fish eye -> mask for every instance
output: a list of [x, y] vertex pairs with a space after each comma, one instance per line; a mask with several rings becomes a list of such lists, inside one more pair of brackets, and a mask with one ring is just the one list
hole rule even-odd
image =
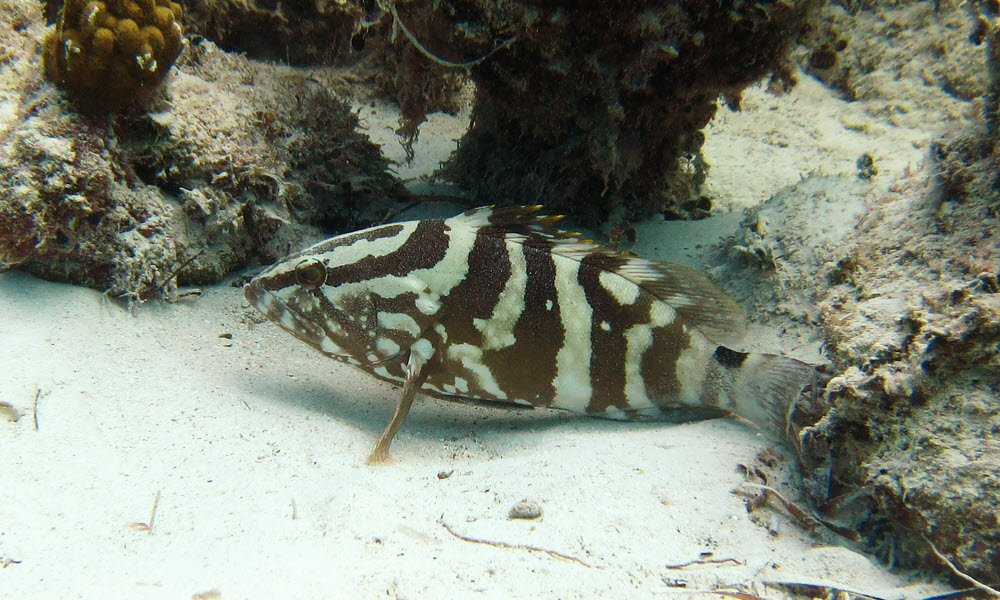
[[295, 272], [297, 283], [303, 287], [310, 289], [316, 289], [325, 283], [326, 275], [326, 270], [324, 264], [316, 259], [309, 258], [301, 261], [296, 267]]

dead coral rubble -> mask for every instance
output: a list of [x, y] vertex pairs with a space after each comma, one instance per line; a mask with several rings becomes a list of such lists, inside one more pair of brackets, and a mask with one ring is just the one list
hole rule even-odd
[[819, 306], [827, 353], [834, 362], [825, 400], [830, 405], [825, 417], [804, 429], [800, 454], [809, 491], [828, 516], [858, 531], [893, 565], [949, 570], [942, 556], [964, 572], [988, 582], [1000, 581], [1000, 443], [1000, 284], [1000, 150], [996, 137], [1000, 91], [1000, 25], [996, 0], [962, 3], [904, 0], [874, 0], [870, 2], [829, 2], [807, 40], [806, 69], [852, 99], [861, 99], [869, 113], [905, 126], [938, 114], [943, 122], [960, 120], [951, 98], [962, 98], [984, 108], [984, 118], [933, 141], [928, 149], [930, 168], [912, 171], [885, 191], [870, 196], [855, 233], [831, 252], [828, 263], [815, 271], [820, 280], [810, 296]]
[[627, 218], [664, 211], [691, 212], [677, 205], [691, 199], [707, 168], [699, 153], [704, 138], [700, 130], [713, 118], [721, 96], [735, 109], [743, 88], [771, 74], [780, 88], [792, 80], [784, 57], [803, 29], [815, 0], [705, 2], [701, 0], [676, 0], [645, 3], [606, 0], [581, 3], [549, 3], [415, 0], [394, 2], [398, 28], [423, 50], [426, 62], [460, 64], [469, 71], [477, 89], [471, 126], [444, 173], [472, 191], [479, 202], [544, 203], [551, 209], [600, 219], [618, 205], [625, 205]]
[[[781, 344], [795, 348], [795, 334], [818, 326], [830, 364], [825, 369], [831, 378], [819, 403], [800, 402], [792, 417], [806, 489], [827, 519], [858, 533], [890, 564], [948, 572], [930, 544], [962, 570], [990, 583], [1000, 576], [1000, 352], [1000, 192], [953, 194], [940, 172], [924, 169], [910, 173], [885, 191], [854, 176], [812, 176], [749, 211], [740, 233], [717, 248], [724, 256], [710, 271], [733, 293], [746, 298], [747, 313], [782, 330]], [[800, 343], [813, 339], [806, 333]]]
[[276, 3], [263, 0], [203, 0], [188, 7], [190, 29], [232, 50], [290, 63], [353, 63], [350, 78], [371, 83], [398, 102], [403, 118], [398, 134], [413, 140], [429, 111], [457, 111], [467, 80], [473, 80], [476, 90], [473, 126], [442, 174], [471, 189], [478, 202], [545, 203], [549, 208], [597, 219], [624, 205], [624, 219], [660, 212], [676, 218], [705, 216], [710, 203], [696, 192], [709, 167], [699, 153], [705, 136], [700, 131], [715, 113], [720, 96], [735, 109], [742, 88], [771, 74], [776, 90], [791, 84], [791, 64], [785, 56], [805, 29], [809, 13], [821, 0], [702, 2], [698, 0], [667, 0], [639, 4], [617, 0], [565, 3], [402, 0], [391, 2], [332, 1]]
[[451, 24], [430, 13], [420, 14], [403, 28], [401, 22], [393, 13], [387, 11], [373, 28], [366, 30], [367, 48], [362, 59], [352, 70], [352, 75], [360, 81], [370, 83], [384, 97], [394, 99], [400, 108], [401, 122], [397, 132], [405, 144], [417, 138], [420, 124], [426, 121], [426, 115], [433, 112], [458, 113], [466, 99], [470, 76], [464, 68], [453, 66], [464, 64], [465, 58], [444, 52], [440, 61], [428, 60], [429, 50], [418, 40], [448, 37], [437, 29]]
[[810, 431], [803, 456], [818, 498], [841, 515], [855, 515], [851, 526], [863, 532], [888, 559], [905, 566], [941, 565], [930, 542], [962, 570], [987, 581], [1000, 578], [1000, 444], [996, 441], [1000, 428], [1000, 315], [1000, 241], [998, 237], [1000, 193], [960, 196], [949, 194], [947, 182], [926, 187], [926, 171], [899, 182], [891, 192], [872, 203], [855, 236], [852, 250], [838, 261], [830, 276], [831, 287], [820, 307], [831, 356], [841, 368], [827, 388], [831, 412]]
[[[256, 63], [218, 50], [211, 42], [190, 45], [147, 114], [105, 118], [79, 116], [41, 76], [41, 37], [44, 29], [39, 8], [35, 4], [18, 29], [0, 31], [5, 46], [17, 50], [2, 64], [4, 91], [11, 101], [0, 128], [0, 269], [14, 266], [45, 278], [91, 286], [134, 301], [171, 295], [177, 284], [201, 284], [215, 281], [253, 260], [272, 261], [292, 248], [321, 236], [321, 228], [349, 228], [381, 218], [401, 188], [375, 146], [357, 129], [358, 119], [332, 91], [343, 84], [325, 70], [306, 72], [286, 67]], [[23, 13], [24, 9], [0, 3], [1, 9]]]
[[[355, 41], [354, 36], [361, 24], [370, 17], [360, 2], [340, 0], [292, 1], [279, 2], [274, 0], [199, 0], [187, 4], [189, 26], [191, 30], [211, 40], [227, 51], [241, 52], [254, 59], [285, 62], [292, 65], [332, 64], [341, 60], [361, 38]], [[373, 6], [376, 15], [381, 15], [382, 11]]]
[[[329, 0], [314, 2], [276, 2], [268, 0], [203, 0], [189, 5], [190, 30], [209, 39], [226, 50], [245, 53], [249, 58], [285, 62], [294, 65], [351, 65], [350, 72], [344, 75], [356, 82], [367, 84], [382, 97], [394, 99], [400, 107], [403, 119], [401, 134], [413, 138], [428, 113], [438, 111], [453, 113], [459, 110], [468, 77], [464, 71], [430, 61], [410, 40], [393, 19], [389, 3], [371, 1]], [[409, 23], [410, 30], [425, 39], [443, 36], [443, 32], [430, 33], [426, 27], [439, 28], [452, 24], [430, 15], [428, 19]]]
[[968, 12], [959, 3], [909, 0], [905, 2], [874, 2], [872, 7], [863, 9], [850, 2], [828, 2], [822, 9], [815, 25], [804, 40], [810, 49], [803, 62], [804, 69], [851, 100], [866, 100], [869, 110], [900, 124], [927, 118], [927, 112], [946, 112], [949, 97], [971, 100], [982, 96], [986, 85], [983, 52], [969, 41], [970, 25]]

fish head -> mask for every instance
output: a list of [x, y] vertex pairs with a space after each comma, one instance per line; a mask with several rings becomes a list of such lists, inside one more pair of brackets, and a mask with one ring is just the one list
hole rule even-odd
[[250, 304], [278, 326], [331, 358], [358, 366], [384, 363], [398, 356], [409, 340], [398, 339], [400, 331], [386, 328], [383, 323], [385, 300], [374, 292], [369, 281], [349, 275], [347, 268], [355, 263], [354, 258], [338, 252], [338, 238], [334, 238], [279, 261], [252, 279], [244, 288], [244, 294]]

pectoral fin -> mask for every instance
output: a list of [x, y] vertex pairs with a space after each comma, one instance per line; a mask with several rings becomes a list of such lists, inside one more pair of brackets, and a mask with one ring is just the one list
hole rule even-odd
[[380, 435], [367, 460], [368, 465], [380, 465], [389, 463], [389, 448], [394, 437], [404, 422], [412, 405], [415, 395], [423, 385], [436, 364], [434, 347], [426, 338], [420, 338], [410, 349], [410, 354], [406, 367], [406, 378], [401, 395], [389, 424]]

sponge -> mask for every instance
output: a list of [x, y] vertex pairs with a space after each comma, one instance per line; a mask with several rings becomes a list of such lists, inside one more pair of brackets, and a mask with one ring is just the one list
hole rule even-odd
[[147, 102], [176, 59], [182, 47], [183, 35], [182, 24], [183, 8], [172, 0], [66, 0], [57, 22], [45, 38], [43, 55], [46, 76], [66, 91], [72, 101], [82, 112], [99, 113], [117, 112], [130, 107], [140, 107]]

